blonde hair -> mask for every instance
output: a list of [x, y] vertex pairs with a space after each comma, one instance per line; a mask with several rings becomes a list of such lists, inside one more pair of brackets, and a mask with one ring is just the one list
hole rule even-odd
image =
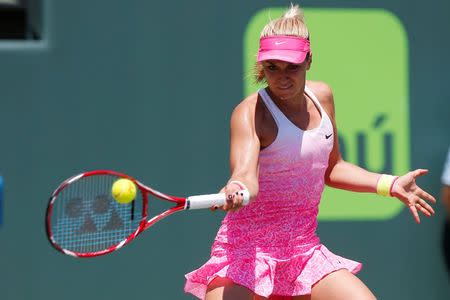
[[[295, 36], [307, 39], [309, 39], [309, 31], [306, 25], [303, 10], [297, 5], [291, 4], [290, 8], [286, 10], [282, 17], [269, 21], [265, 26], [261, 32], [260, 37], [261, 38], [269, 36], [275, 36], [279, 35], [288, 36]], [[257, 83], [263, 82], [264, 78], [264, 74], [262, 64], [257, 62], [255, 66], [255, 78]]]

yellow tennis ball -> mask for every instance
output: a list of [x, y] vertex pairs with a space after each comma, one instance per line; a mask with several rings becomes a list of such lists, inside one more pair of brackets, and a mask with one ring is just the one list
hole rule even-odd
[[115, 181], [112, 187], [112, 194], [115, 200], [120, 203], [122, 204], [126, 204], [130, 202], [135, 199], [136, 195], [136, 186], [131, 180], [123, 178], [116, 181]]

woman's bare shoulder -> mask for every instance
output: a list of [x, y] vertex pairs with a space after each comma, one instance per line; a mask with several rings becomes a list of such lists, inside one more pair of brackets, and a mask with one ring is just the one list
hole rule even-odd
[[327, 83], [320, 81], [307, 81], [306, 84], [308, 87], [316, 96], [322, 102], [322, 97], [324, 101], [329, 100], [327, 101], [331, 100], [332, 102], [333, 94], [331, 88]]
[[255, 92], [245, 98], [234, 108], [233, 115], [238, 114], [236, 115], [247, 114], [254, 114], [255, 110], [258, 100], [258, 94], [259, 93]]
[[308, 87], [314, 94], [318, 99], [320, 103], [328, 113], [334, 115], [334, 102], [333, 93], [331, 88], [327, 83], [320, 81], [307, 81], [306, 84]]
[[247, 132], [251, 134], [255, 133], [255, 124], [258, 117], [256, 112], [258, 108], [256, 108], [258, 101], [258, 93], [253, 93], [241, 101], [234, 109], [232, 113], [230, 123], [231, 121], [231, 128], [232, 132]]

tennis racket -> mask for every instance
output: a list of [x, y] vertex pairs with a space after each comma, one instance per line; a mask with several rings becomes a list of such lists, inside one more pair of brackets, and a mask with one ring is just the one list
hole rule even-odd
[[[46, 212], [46, 230], [49, 241], [57, 250], [65, 254], [76, 257], [94, 257], [110, 253], [119, 249], [130, 242], [141, 233], [162, 219], [176, 212], [184, 210], [210, 208], [215, 205], [220, 206], [226, 203], [225, 193], [193, 196], [185, 198], [167, 195], [151, 188], [141, 183], [128, 175], [108, 170], [98, 170], [79, 174], [64, 181], [51, 195]], [[122, 178], [130, 179], [136, 186], [137, 190], [136, 197], [130, 202], [125, 204], [117, 202], [113, 197], [111, 192], [113, 183]], [[163, 212], [148, 219], [149, 199], [162, 200], [174, 203], [171, 207]], [[244, 198], [244, 205], [249, 203], [249, 194], [247, 190], [240, 190], [241, 194]]]

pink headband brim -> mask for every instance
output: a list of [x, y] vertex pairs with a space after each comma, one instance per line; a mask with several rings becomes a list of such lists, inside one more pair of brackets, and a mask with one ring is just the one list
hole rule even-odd
[[307, 55], [310, 51], [310, 44], [309, 40], [303, 38], [292, 36], [268, 36], [260, 39], [260, 47], [258, 52], [257, 61], [260, 62], [266, 60], [279, 60], [297, 64], [302, 63], [305, 59]]

